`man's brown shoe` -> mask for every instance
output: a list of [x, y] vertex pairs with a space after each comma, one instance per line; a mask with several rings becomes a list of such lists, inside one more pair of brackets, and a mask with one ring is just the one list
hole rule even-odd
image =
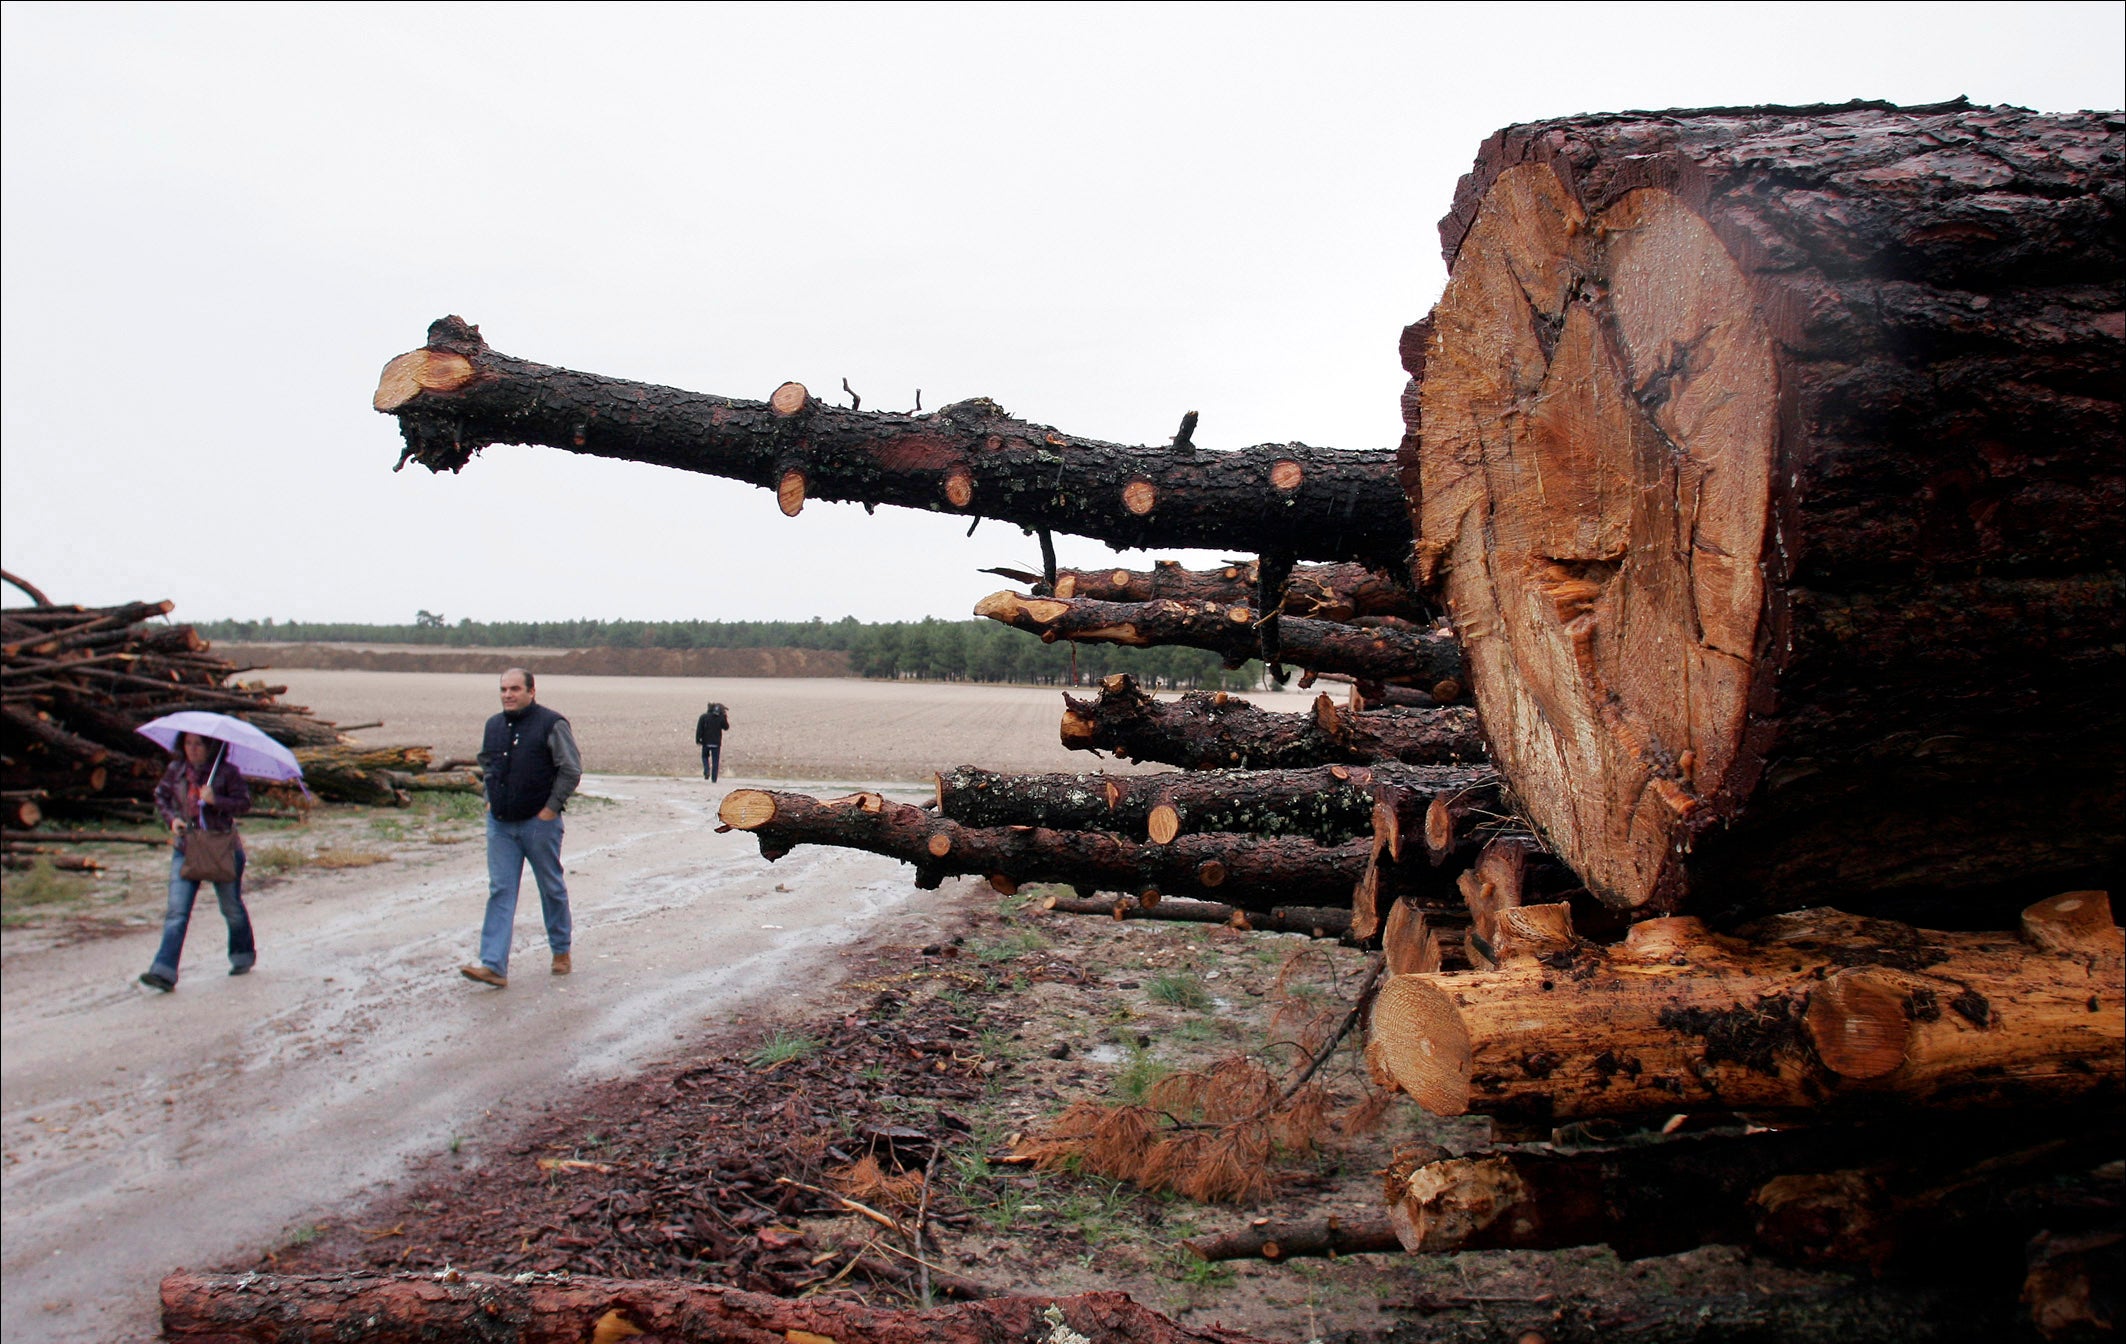
[[552, 961], [552, 975], [569, 975], [572, 970], [572, 962], [570, 953], [554, 954]]
[[498, 988], [506, 988], [508, 982], [506, 977], [481, 964], [473, 964], [460, 967], [460, 972], [465, 978]]

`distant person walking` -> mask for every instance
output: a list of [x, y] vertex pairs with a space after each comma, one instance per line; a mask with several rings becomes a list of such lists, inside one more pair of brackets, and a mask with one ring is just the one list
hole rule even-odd
[[460, 968], [464, 977], [498, 988], [506, 987], [515, 912], [524, 864], [530, 863], [538, 888], [555, 976], [571, 973], [572, 925], [560, 854], [564, 828], [560, 813], [581, 779], [581, 760], [568, 719], [536, 702], [534, 674], [520, 667], [502, 672], [498, 690], [503, 711], [488, 719], [478, 760], [485, 771], [487, 855], [490, 890], [481, 934], [478, 963]]
[[[247, 974], [255, 963], [254, 933], [240, 890], [246, 855], [235, 833], [235, 818], [251, 810], [251, 794], [242, 774], [219, 749], [222, 744], [193, 732], [180, 735], [176, 755], [154, 790], [156, 811], [170, 830], [172, 853], [163, 937], [150, 969], [139, 977], [141, 983], [164, 993], [172, 991], [178, 978], [178, 966], [191, 915], [202, 881], [212, 880], [227, 928], [231, 975]], [[188, 840], [194, 850], [218, 849], [218, 860], [228, 864], [223, 878], [186, 877]]]
[[704, 777], [714, 782], [719, 776], [722, 733], [731, 726], [727, 708], [721, 702], [709, 702], [706, 711], [698, 718], [695, 739], [701, 750]]

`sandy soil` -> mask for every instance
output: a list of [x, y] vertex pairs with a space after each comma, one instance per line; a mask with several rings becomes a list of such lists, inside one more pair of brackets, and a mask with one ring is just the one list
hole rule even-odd
[[[1057, 736], [1064, 702], [1060, 689], [833, 679], [554, 677], [539, 682], [540, 701], [569, 716], [589, 771], [636, 775], [694, 775], [700, 767], [692, 736], [695, 719], [711, 699], [727, 704], [734, 725], [725, 740], [725, 773], [874, 785], [883, 781], [925, 782], [939, 770], [970, 763], [1016, 772], [1156, 769], [1063, 749]], [[342, 723], [385, 722], [355, 735], [366, 744], [432, 744], [442, 757], [474, 755], [484, 717], [494, 712], [494, 678], [478, 674], [408, 674], [287, 669], [262, 674], [290, 688], [286, 698]], [[1296, 712], [1312, 702], [1313, 694], [1289, 690], [1246, 695], [1265, 707]]]
[[[804, 848], [768, 868], [746, 834], [715, 835], [712, 813], [726, 788], [765, 781], [823, 793], [904, 781], [919, 798], [929, 771], [969, 761], [1016, 770], [1119, 768], [1054, 744], [1061, 703], [1056, 691], [839, 681], [549, 678], [540, 698], [571, 716], [598, 796], [571, 810], [567, 849], [577, 930], [577, 975], [549, 978], [530, 884], [520, 905], [514, 983], [502, 993], [476, 988], [453, 973], [469, 957], [485, 891], [477, 823], [345, 815], [284, 836], [258, 825], [251, 843], [389, 855], [375, 866], [335, 870], [309, 865], [249, 884], [261, 964], [248, 978], [224, 975], [221, 921], [208, 902], [196, 911], [178, 992], [160, 997], [136, 984], [158, 936], [165, 866], [157, 851], [111, 849], [115, 873], [94, 883], [90, 914], [56, 918], [1, 934], [0, 1226], [5, 1242], [0, 1336], [58, 1341], [146, 1338], [154, 1332], [154, 1283], [168, 1268], [222, 1261], [284, 1240], [296, 1221], [398, 1173], [406, 1163], [596, 1079], [614, 1077], [794, 979], [836, 974], [838, 952], [860, 936], [913, 936], [954, 893], [916, 894], [901, 864], [861, 854]], [[386, 721], [361, 740], [433, 744], [441, 756], [471, 753], [494, 698], [489, 676], [288, 671], [289, 698], [339, 722]], [[708, 699], [724, 700], [734, 718], [720, 787], [699, 780], [691, 723]], [[1296, 708], [1307, 696], [1265, 696]]]

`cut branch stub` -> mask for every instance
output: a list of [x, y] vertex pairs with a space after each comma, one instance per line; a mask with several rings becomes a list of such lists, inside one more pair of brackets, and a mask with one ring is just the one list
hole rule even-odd
[[1739, 917], [1750, 912], [1964, 890], [1986, 893], [2001, 918], [2041, 894], [2119, 867], [2126, 830], [2126, 585], [2119, 568], [2122, 255], [2116, 184], [2126, 132], [2116, 114], [1873, 106], [1595, 116], [1510, 128], [1488, 141], [1442, 229], [1453, 276], [1405, 363], [1423, 378], [1406, 404], [1405, 468], [1420, 477], [1419, 566], [1439, 581], [1468, 647], [1474, 692], [1501, 770], [1549, 846], [1617, 908]]
[[1475, 1111], [1545, 1123], [1592, 1116], [1720, 1110], [1864, 1113], [1921, 1105], [1944, 1110], [2115, 1100], [2126, 1077], [2126, 990], [2117, 953], [2062, 952], [2003, 934], [1938, 932], [1818, 910], [1767, 919], [1748, 940], [1709, 934], [1697, 919], [1665, 918], [1635, 924], [1622, 946], [1604, 950], [1585, 946], [1507, 960], [1494, 972], [1398, 976], [1384, 988], [1374, 1009], [1369, 1047], [1375, 1066], [1428, 1108], [1443, 1115]]
[[[490, 443], [529, 443], [727, 477], [775, 490], [786, 513], [794, 502], [784, 485], [792, 472], [802, 480], [802, 497], [937, 510], [967, 508], [979, 497], [985, 517], [1097, 538], [1118, 546], [1187, 546], [1249, 551], [1272, 545], [1307, 559], [1401, 566], [1410, 546], [1408, 519], [1390, 452], [1268, 444], [1226, 452], [1126, 446], [1079, 438], [1015, 418], [985, 399], [960, 402], [929, 414], [866, 412], [824, 405], [789, 383], [763, 402], [701, 394], [586, 374], [500, 355], [460, 318], [433, 323], [426, 346], [391, 362], [375, 404], [398, 418], [406, 446], [401, 460], [454, 472]], [[1301, 464], [1304, 478], [1296, 488], [1282, 489], [1271, 479], [1283, 462]]]

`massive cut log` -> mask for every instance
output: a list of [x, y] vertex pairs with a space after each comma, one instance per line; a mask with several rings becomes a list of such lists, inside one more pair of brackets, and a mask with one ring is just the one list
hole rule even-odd
[[1183, 833], [1228, 832], [1261, 835], [1305, 835], [1327, 845], [1394, 827], [1395, 857], [1400, 857], [1400, 819], [1426, 814], [1434, 800], [1448, 799], [1453, 807], [1497, 809], [1500, 802], [1497, 776], [1486, 766], [1416, 766], [1385, 762], [1370, 766], [1327, 766], [1287, 770], [1208, 770], [1145, 775], [1068, 774], [1012, 775], [965, 765], [937, 775], [938, 813], [967, 826], [1039, 825], [1057, 829], [1102, 830], [1163, 843]]
[[1416, 765], [1482, 762], [1485, 753], [1473, 710], [1463, 707], [1338, 711], [1326, 695], [1319, 696], [1310, 715], [1266, 711], [1224, 692], [1192, 692], [1173, 702], [1162, 702], [1142, 691], [1126, 673], [1106, 677], [1096, 700], [1067, 697], [1060, 740], [1070, 750], [1109, 750], [1126, 759], [1172, 764], [1188, 769], [1249, 768], [1301, 768], [1325, 764], [1363, 765], [1394, 760]]
[[[827, 802], [802, 794], [735, 788], [725, 796], [718, 813], [723, 824], [753, 833], [771, 860], [804, 843], [832, 845], [888, 855], [916, 866], [918, 886], [935, 887], [946, 875], [973, 874], [1014, 883], [1061, 882], [1088, 889], [1192, 897], [1245, 908], [1346, 904], [1367, 863], [1370, 845], [1362, 839], [1329, 848], [1302, 837], [1263, 837], [1216, 834], [1182, 835], [1167, 844], [1137, 843], [1105, 831], [1060, 831], [1036, 826], [968, 827], [920, 808], [865, 793]], [[1437, 884], [1434, 897], [1442, 907], [1451, 903], [1450, 887]]]
[[2074, 1203], [2102, 1185], [2090, 1173], [2116, 1153], [2109, 1126], [2099, 1114], [2047, 1114], [2022, 1117], [1909, 1116], [1878, 1125], [1829, 1124], [1789, 1129], [1740, 1128], [1669, 1136], [1654, 1132], [1613, 1144], [1563, 1147], [1545, 1143], [1494, 1147], [1451, 1156], [1435, 1148], [1400, 1157], [1386, 1173], [1386, 1198], [1400, 1245], [1416, 1253], [1557, 1248], [1604, 1242], [1628, 1258], [1670, 1253], [1713, 1242], [1754, 1246], [1791, 1263], [1884, 1269], [1894, 1261], [1923, 1263], [1935, 1274], [1957, 1261], [2012, 1258], [2052, 1212], [2045, 1194]]
[[2042, 891], [2110, 879], [2126, 848], [2126, 606], [2118, 519], [2126, 512], [2126, 452], [2121, 452], [2122, 160], [2126, 123], [2117, 113], [2044, 114], [1957, 104], [1904, 110], [1879, 104], [1597, 116], [1511, 127], [1487, 141], [1441, 229], [1452, 277], [1432, 317], [1406, 334], [1405, 476], [1418, 512], [1420, 578], [1439, 585], [1467, 646], [1474, 691], [1497, 764], [1549, 844], [1609, 902], [1646, 914], [1683, 909], [1713, 917], [1866, 899], [1882, 912], [1964, 891], [1997, 923]]
[[774, 491], [784, 512], [795, 514], [807, 499], [844, 500], [947, 512], [1092, 537], [1119, 547], [1189, 547], [1286, 553], [1300, 559], [1365, 562], [1384, 569], [1402, 563], [1410, 548], [1409, 524], [1390, 450], [1333, 450], [1294, 443], [1258, 445], [1230, 452], [1111, 445], [1016, 419], [989, 400], [962, 401], [931, 414], [861, 412], [827, 406], [788, 383], [768, 402], [722, 397], [586, 374], [501, 355], [463, 320], [448, 316], [430, 325], [427, 344], [387, 364], [372, 404], [397, 418], [406, 444], [400, 460], [455, 472], [490, 443], [524, 443], [738, 479]]
[[1918, 1104], [1940, 1109], [2046, 1106], [2077, 1100], [2117, 1099], [2126, 1076], [2126, 959], [2103, 892], [2078, 892], [2048, 899], [2024, 912], [2022, 934], [1944, 933], [1817, 909], [1765, 920], [1746, 939], [1712, 934], [1695, 918], [1641, 921], [1618, 947], [1531, 945], [1490, 972], [1396, 976], [1380, 991], [1371, 1020], [1369, 1058], [1381, 1073], [1435, 1114], [1482, 1112], [1522, 1121], [1720, 1110], [1862, 1114]]
[[[1365, 618], [1399, 620], [1428, 625], [1437, 613], [1413, 591], [1399, 571], [1372, 569], [1354, 564], [1295, 565], [1288, 577], [1280, 610], [1285, 616], [1350, 623]], [[1256, 603], [1262, 574], [1259, 561], [1233, 562], [1211, 570], [1186, 570], [1177, 561], [1159, 560], [1150, 571], [1058, 569], [1051, 597], [1119, 602], [1173, 601], [1227, 605]], [[1003, 569], [991, 571], [1026, 584], [1044, 581], [1043, 575]]]
[[792, 1300], [692, 1282], [526, 1274], [509, 1276], [448, 1271], [430, 1274], [228, 1275], [173, 1273], [161, 1281], [163, 1339], [191, 1344], [329, 1344], [355, 1337], [378, 1344], [447, 1339], [512, 1341], [516, 1344], [573, 1344], [640, 1337], [677, 1344], [755, 1344], [759, 1341], [836, 1341], [840, 1344], [990, 1344], [1060, 1338], [1064, 1329], [1096, 1344], [1251, 1344], [1252, 1337], [1217, 1328], [1187, 1329], [1119, 1292], [1095, 1292], [1073, 1297], [999, 1297], [921, 1311], [880, 1309], [826, 1297]]
[[[1027, 597], [1006, 590], [981, 599], [973, 613], [1039, 636], [1046, 642], [1064, 640], [1134, 646], [1176, 645], [1218, 652], [1230, 669], [1262, 655], [1256, 609], [1246, 604], [1189, 603], [1167, 600], [1128, 603], [1052, 597]], [[1281, 659], [1302, 669], [1340, 673], [1378, 682], [1404, 682], [1430, 688], [1453, 687], [1448, 700], [1459, 694], [1464, 676], [1458, 642], [1447, 634], [1385, 626], [1365, 628], [1335, 622], [1283, 617], [1279, 621]]]

